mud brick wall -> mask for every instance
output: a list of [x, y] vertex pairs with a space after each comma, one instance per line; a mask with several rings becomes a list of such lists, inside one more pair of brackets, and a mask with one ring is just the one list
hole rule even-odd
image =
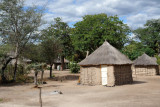
[[80, 75], [80, 83], [84, 85], [100, 85], [101, 83], [101, 77], [100, 66], [92, 66], [90, 67], [81, 67], [80, 70], [81, 74]]
[[115, 82], [115, 85], [118, 85], [129, 84], [133, 82], [132, 74], [131, 65], [117, 65], [115, 66], [114, 67]]
[[133, 74], [147, 76], [151, 76], [158, 75], [159, 74], [159, 70], [158, 66], [134, 66], [134, 69]]

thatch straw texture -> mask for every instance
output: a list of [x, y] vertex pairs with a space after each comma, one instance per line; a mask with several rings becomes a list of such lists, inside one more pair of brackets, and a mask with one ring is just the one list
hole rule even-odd
[[155, 57], [151, 57], [153, 60], [157, 62], [157, 58]]
[[139, 57], [134, 61], [134, 65], [146, 65], [144, 66], [149, 65], [158, 65], [156, 61], [152, 58], [148, 56], [148, 55], [144, 53], [143, 55]]
[[100, 65], [104, 64], [111, 65], [121, 65], [128, 64], [132, 64], [132, 61], [131, 61], [123, 54], [111, 45], [106, 41], [102, 44], [104, 45], [102, 45], [91, 54], [79, 63], [79, 65], [83, 66], [84, 65]]

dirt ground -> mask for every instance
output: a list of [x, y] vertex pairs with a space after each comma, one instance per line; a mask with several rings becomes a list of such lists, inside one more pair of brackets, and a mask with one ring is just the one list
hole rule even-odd
[[[91, 86], [77, 85], [77, 80], [57, 81], [53, 81], [49, 80], [48, 79], [47, 84], [43, 85], [42, 91], [42, 95], [43, 107], [160, 107], [160, 76], [138, 76], [137, 79], [134, 75], [134, 83], [130, 85], [125, 85], [112, 87], [96, 86]], [[0, 86], [0, 98], [4, 100], [0, 102], [0, 107], [39, 107], [39, 89], [33, 88], [33, 84], [26, 84], [24, 85], [18, 85]], [[56, 70], [55, 75], [70, 75], [68, 71], [57, 71]], [[53, 92], [56, 91], [60, 91], [64, 94], [57, 94]], [[48, 76], [47, 72], [44, 76]]]

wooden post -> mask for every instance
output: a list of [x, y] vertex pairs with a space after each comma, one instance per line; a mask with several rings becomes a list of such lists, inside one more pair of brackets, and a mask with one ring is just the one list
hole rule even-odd
[[42, 107], [42, 103], [41, 92], [42, 87], [38, 87], [40, 91], [39, 92], [39, 99], [40, 107]]
[[136, 67], [135, 66], [135, 70], [136, 80], [137, 78]]

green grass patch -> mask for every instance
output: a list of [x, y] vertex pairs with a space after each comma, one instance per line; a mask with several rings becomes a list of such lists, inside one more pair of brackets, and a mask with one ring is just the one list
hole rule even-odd
[[3, 102], [3, 98], [0, 98], [0, 102]]

